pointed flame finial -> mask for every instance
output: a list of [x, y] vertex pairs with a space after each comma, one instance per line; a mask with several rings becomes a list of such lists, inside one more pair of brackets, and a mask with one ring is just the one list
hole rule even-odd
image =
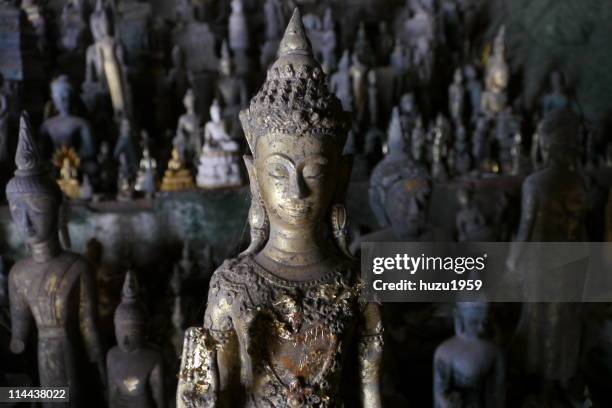
[[393, 154], [404, 153], [405, 147], [405, 143], [401, 120], [400, 116], [399, 107], [395, 106], [392, 111], [392, 115], [388, 130], [388, 152]]
[[15, 174], [19, 176], [28, 176], [38, 174], [42, 172], [41, 168], [40, 157], [38, 150], [30, 129], [31, 127], [28, 114], [24, 111], [21, 116], [20, 123], [19, 137], [15, 160], [17, 167]]
[[128, 268], [125, 278], [122, 290], [122, 297], [121, 301], [122, 303], [126, 302], [131, 303], [138, 301], [138, 283], [134, 271]]
[[278, 57], [294, 54], [307, 55], [312, 55], [312, 48], [309, 40], [306, 34], [299, 9], [296, 7], [290, 20], [287, 27], [278, 49]]
[[224, 60], [229, 60], [231, 57], [228, 42], [225, 38], [222, 43], [221, 52], [221, 59]]

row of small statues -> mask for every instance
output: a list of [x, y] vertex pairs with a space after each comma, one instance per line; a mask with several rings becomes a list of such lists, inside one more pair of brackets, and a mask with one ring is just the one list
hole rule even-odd
[[[254, 19], [252, 6], [247, 13], [239, 0], [234, 0], [227, 21], [230, 37], [221, 45], [221, 56], [218, 60], [210, 44], [198, 54], [186, 38], [211, 32], [196, 14], [208, 15], [188, 1], [179, 2], [172, 58], [173, 65], [163, 80], [172, 90], [164, 109], [171, 112], [178, 99], [182, 99], [186, 112], [180, 116], [171, 147], [162, 137], [142, 138], [142, 155], [138, 145], [136, 117], [149, 117], [151, 112], [132, 112], [140, 106], [132, 103], [130, 83], [137, 77], [126, 73], [137, 70], [137, 60], [147, 53], [138, 49], [138, 38], [148, 38], [146, 21], [152, 18], [150, 6], [136, 1], [109, 2], [99, 1], [90, 16], [91, 29], [95, 41], [86, 52], [87, 67], [82, 98], [89, 110], [93, 107], [88, 89], [105, 90], [114, 112], [111, 116], [118, 123], [119, 137], [112, 150], [113, 137], [106, 135], [98, 150], [90, 123], [76, 112], [76, 94], [69, 78], [62, 75], [53, 82], [51, 88], [55, 108], [60, 114], [46, 120], [42, 127], [42, 138], [50, 136], [64, 190], [69, 196], [88, 198], [95, 192], [118, 191], [120, 199], [131, 198], [135, 192], [151, 196], [155, 190], [170, 191], [200, 187], [209, 188], [242, 185], [244, 170], [238, 152], [244, 143], [237, 112], [245, 106], [248, 95], [245, 66], [237, 66], [250, 56], [245, 50], [253, 47], [247, 34]], [[505, 28], [501, 28], [486, 59], [483, 82], [478, 77], [478, 64], [466, 64], [473, 60], [462, 44], [455, 44], [451, 34], [464, 27], [463, 37], [469, 42], [474, 8], [468, 3], [436, 2], [409, 0], [400, 13], [391, 36], [384, 23], [379, 26], [380, 58], [375, 58], [365, 24], [360, 24], [350, 54], [347, 49], [339, 59], [336, 34], [339, 28], [330, 8], [326, 8], [322, 22], [316, 13], [304, 15], [304, 24], [313, 44], [314, 52], [330, 75], [330, 87], [354, 118], [350, 151], [367, 156], [367, 175], [393, 142], [379, 129], [384, 127], [389, 116], [390, 134], [395, 126], [393, 111], [385, 112], [384, 106], [399, 104], [405, 143], [414, 158], [426, 164], [436, 179], [481, 172], [521, 174], [539, 166], [541, 159], [535, 131], [531, 139], [531, 165], [523, 156], [529, 121], [518, 108], [513, 112], [508, 95], [510, 73], [505, 53]], [[416, 110], [421, 106], [431, 80], [420, 78], [414, 80], [413, 60], [424, 61], [435, 57], [442, 45], [457, 53], [456, 63], [466, 65], [456, 69], [448, 93], [448, 105]], [[287, 10], [279, 1], [267, 0], [263, 9], [267, 50], [280, 40], [280, 27], [286, 19]], [[210, 105], [211, 120], [202, 128], [204, 99], [194, 76], [206, 68], [219, 74], [214, 93], [217, 102]], [[555, 108], [571, 105], [559, 73], [553, 73], [551, 92], [544, 96], [536, 118]], [[70, 2], [65, 8], [66, 22], [74, 22], [89, 13], [80, 2]], [[602, 161], [590, 133], [587, 139], [587, 163], [596, 165]], [[157, 183], [157, 159], [169, 157], [169, 163], [161, 183]], [[75, 31], [63, 30], [67, 37], [88, 27], [85, 19]], [[392, 68], [392, 81], [383, 81], [385, 68]], [[425, 50], [432, 56], [406, 58]], [[392, 103], [383, 102], [382, 94], [393, 94]], [[203, 148], [203, 139], [215, 145], [215, 149]], [[404, 93], [422, 87], [426, 92]], [[204, 67], [205, 55], [212, 62]], [[99, 127], [100, 118], [95, 118], [95, 128]], [[131, 58], [120, 58], [125, 51]], [[449, 120], [441, 112], [449, 112]]]
[[[151, 197], [157, 191], [173, 191], [186, 190], [195, 188], [190, 169], [190, 159], [195, 151], [200, 151], [197, 182], [198, 187], [211, 188], [239, 186], [244, 183], [239, 162], [240, 146], [228, 134], [226, 121], [221, 117], [221, 108], [215, 99], [210, 109], [211, 119], [203, 128], [204, 142], [201, 141], [197, 115], [193, 112], [194, 94], [189, 90], [185, 96], [186, 113], [180, 118], [176, 136], [173, 141], [174, 148], [161, 185], [157, 182], [157, 163], [149, 151], [149, 139], [145, 131], [141, 139], [142, 153], [138, 151], [138, 143], [128, 120], [123, 119], [119, 138], [112, 154], [119, 162], [117, 185], [120, 198], [131, 198], [135, 192]], [[59, 170], [59, 185], [69, 198], [92, 199], [93, 189], [88, 175], [98, 176], [105, 179], [100, 182], [107, 185], [113, 182], [112, 175], [113, 167], [111, 153], [106, 142], [101, 147], [101, 152], [95, 157], [90, 125], [86, 120], [72, 115], [70, 105], [73, 97], [72, 88], [66, 77], [62, 76], [52, 82], [52, 91], [54, 106], [59, 110], [59, 115], [44, 121], [41, 129], [41, 144], [55, 148], [53, 159], [55, 165]], [[82, 164], [83, 184], [79, 185], [77, 170]]]
[[[472, 170], [518, 174], [524, 173], [526, 169], [521, 132], [521, 121], [501, 102], [495, 109], [487, 107], [490, 92], [482, 93], [478, 81], [472, 78], [468, 100], [473, 102], [471, 108], [474, 131], [471, 142], [467, 140], [466, 130], [464, 126], [466, 93], [462, 85], [462, 71], [458, 69], [449, 90], [449, 109], [454, 125], [455, 141], [451, 140], [451, 125], [441, 113], [428, 131], [424, 130], [422, 118], [417, 112], [414, 94], [402, 95], [398, 111], [394, 109], [390, 122], [388, 140], [367, 140], [383, 138], [382, 132], [367, 131], [364, 151], [376, 155], [375, 146], [383, 144], [383, 150], [388, 152], [389, 148], [405, 150], [396, 139], [400, 130], [413, 158], [428, 165], [436, 179], [445, 179], [450, 174], [464, 175]], [[199, 187], [238, 186], [242, 184], [241, 167], [238, 155], [239, 145], [228, 135], [228, 124], [222, 117], [221, 108], [215, 99], [210, 109], [211, 121], [204, 126], [204, 144], [201, 139], [200, 117], [195, 110], [195, 94], [189, 89], [184, 98], [186, 113], [180, 117], [173, 144], [175, 149], [161, 185], [161, 191], [174, 191], [194, 188], [192, 177], [188, 174], [189, 163], [200, 150], [197, 183]], [[69, 197], [91, 198], [92, 190], [88, 177], [84, 177], [83, 187], [79, 188], [74, 169], [80, 161], [79, 157], [64, 147], [69, 145], [80, 146], [80, 152], [86, 159], [91, 157], [93, 144], [90, 128], [86, 121], [70, 114], [70, 104], [73, 97], [71, 86], [66, 77], [60, 77], [51, 84], [54, 104], [60, 115], [43, 122], [42, 132], [56, 146], [61, 146], [55, 159], [60, 170], [62, 188]], [[156, 161], [151, 156], [148, 145], [144, 146], [138, 174], [134, 174], [138, 154], [132, 139], [130, 123], [125, 119], [122, 123], [121, 135], [114, 152], [120, 163], [118, 189], [122, 198], [132, 197], [134, 190], [151, 196], [157, 188]], [[544, 96], [542, 113], [569, 105], [569, 99], [562, 93], [558, 72], [552, 75], [552, 94]], [[531, 138], [532, 168], [538, 168], [541, 160], [538, 144], [538, 134]], [[499, 152], [494, 156], [489, 132], [490, 121], [495, 121], [495, 145]], [[503, 47], [503, 29], [496, 42], [496, 50]], [[503, 61], [503, 57], [494, 57], [490, 61]], [[466, 73], [474, 72], [473, 67], [466, 67]], [[494, 56], [503, 55], [503, 51], [495, 51]], [[72, 135], [75, 140], [64, 140]], [[488, 113], [479, 114], [480, 109]], [[102, 157], [101, 163], [109, 159]]]

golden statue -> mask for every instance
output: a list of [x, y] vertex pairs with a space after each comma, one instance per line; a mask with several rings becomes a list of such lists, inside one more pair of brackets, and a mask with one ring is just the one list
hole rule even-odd
[[73, 148], [62, 146], [53, 154], [53, 164], [59, 169], [60, 177], [57, 182], [64, 194], [71, 199], [79, 198], [80, 194], [80, 187], [77, 176], [78, 172], [78, 168], [80, 164], [80, 160]]
[[160, 190], [164, 192], [188, 190], [195, 188], [195, 187], [191, 173], [184, 165], [180, 158], [179, 151], [175, 148], [173, 148], [170, 159], [161, 184]]
[[505, 27], [502, 26], [495, 39], [492, 54], [487, 60], [485, 78], [485, 86], [486, 88], [481, 97], [481, 110], [488, 115], [494, 115], [500, 113], [506, 108], [508, 96], [507, 95], [507, 90], [510, 74], [508, 65], [505, 59]]
[[131, 118], [132, 112], [130, 90], [123, 58], [123, 49], [120, 43], [113, 35], [113, 23], [111, 14], [104, 5], [103, 0], [98, 0], [95, 9], [90, 18], [91, 29], [94, 43], [88, 47], [86, 54], [86, 78], [83, 87], [85, 92], [99, 91], [110, 94], [111, 101], [116, 118]]
[[[251, 183], [252, 201], [249, 216], [252, 239], [250, 247], [237, 258], [227, 260], [215, 272], [211, 280], [203, 326], [186, 330], [177, 393], [177, 407], [324, 407], [355, 406], [380, 407], [379, 370], [382, 351], [382, 327], [378, 306], [360, 302], [359, 266], [346, 252], [346, 212], [342, 203], [350, 171], [349, 161], [342, 153], [349, 126], [348, 114], [343, 111], [339, 100], [328, 90], [324, 73], [313, 57], [311, 46], [305, 34], [300, 14], [296, 9], [280, 44], [277, 60], [269, 70], [263, 87], [239, 115], [253, 156], [244, 156]], [[351, 371], [349, 361], [357, 363], [358, 371]]]

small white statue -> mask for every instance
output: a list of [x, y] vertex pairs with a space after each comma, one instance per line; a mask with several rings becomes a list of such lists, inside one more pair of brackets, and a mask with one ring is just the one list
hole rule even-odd
[[204, 132], [204, 141], [199, 161], [198, 172], [196, 182], [199, 187], [208, 188], [213, 188], [235, 186], [239, 186], [243, 184], [243, 179], [240, 164], [240, 147], [238, 143], [229, 136], [226, 124], [222, 119], [222, 113], [218, 101], [214, 100], [210, 108], [210, 112], [211, 120], [205, 125]]

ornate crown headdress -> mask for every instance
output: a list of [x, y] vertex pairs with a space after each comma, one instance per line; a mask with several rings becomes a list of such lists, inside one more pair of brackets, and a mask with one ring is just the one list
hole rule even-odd
[[247, 140], [254, 155], [258, 138], [268, 132], [276, 132], [300, 136], [327, 136], [336, 138], [340, 149], [344, 146], [349, 120], [348, 114], [344, 112], [338, 99], [328, 89], [324, 73], [320, 65], [314, 58], [311, 45], [306, 35], [299, 10], [296, 8], [280, 43], [277, 60], [268, 70], [267, 77], [259, 92], [252, 99], [249, 107], [239, 113]]
[[6, 189], [7, 196], [25, 193], [39, 193], [49, 195], [61, 202], [62, 194], [56, 182], [48, 176], [48, 169], [42, 163], [39, 152], [30, 130], [29, 115], [24, 111], [21, 116], [20, 121], [19, 139], [15, 158], [15, 162], [17, 166], [14, 177], [8, 182]]
[[126, 274], [122, 289], [121, 302], [116, 309], [114, 319], [116, 324], [119, 322], [126, 323], [145, 324], [146, 317], [147, 313], [143, 305], [140, 300], [138, 283], [134, 271], [129, 269]]

